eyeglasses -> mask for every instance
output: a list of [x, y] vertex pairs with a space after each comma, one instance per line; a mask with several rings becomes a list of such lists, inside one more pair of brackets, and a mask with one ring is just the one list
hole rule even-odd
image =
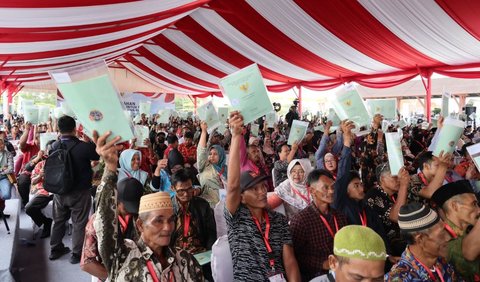
[[190, 188], [176, 190], [176, 193], [181, 196], [191, 192], [193, 191], [193, 187], [188, 187]]

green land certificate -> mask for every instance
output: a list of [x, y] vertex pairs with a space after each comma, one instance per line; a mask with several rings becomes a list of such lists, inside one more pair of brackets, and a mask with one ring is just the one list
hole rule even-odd
[[244, 124], [247, 124], [273, 111], [273, 107], [270, 100], [259, 69], [257, 65], [254, 64], [229, 75], [221, 79], [219, 83], [219, 86], [224, 96], [228, 97], [233, 108], [241, 113], [244, 119]]
[[469, 146], [466, 148], [469, 154], [473, 160], [478, 170], [480, 171], [480, 143], [479, 143]]
[[218, 110], [218, 117], [220, 122], [225, 123], [226, 123], [228, 118], [229, 118], [229, 109], [226, 107], [219, 107]]
[[371, 118], [367, 110], [363, 100], [357, 91], [352, 87], [348, 87], [348, 89], [343, 89], [337, 92], [335, 99], [333, 103], [335, 110], [340, 119], [343, 120], [347, 119], [352, 121], [356, 123], [357, 129], [361, 126], [367, 125], [371, 123]]
[[146, 114], [144, 115], [149, 116], [151, 112], [151, 102], [140, 102], [139, 105], [139, 113], [142, 114]]
[[370, 99], [366, 100], [366, 105], [367, 103], [371, 115], [379, 114], [383, 115], [384, 118], [388, 120], [397, 120], [397, 100], [395, 99]]
[[308, 128], [309, 123], [304, 121], [294, 120], [291, 127], [287, 144], [292, 145], [296, 142], [300, 142], [304, 137]]
[[108, 75], [106, 74], [100, 76], [84, 80], [74, 82], [57, 84], [57, 86], [68, 103], [69, 106], [80, 122], [89, 133], [95, 130], [101, 135], [109, 131], [113, 133], [109, 136], [109, 140], [116, 136], [121, 136], [120, 142], [129, 140], [133, 138], [133, 130], [131, 122], [126, 118], [117, 93]]
[[401, 147], [400, 136], [396, 131], [391, 133], [385, 133], [385, 137], [387, 149], [388, 159], [389, 164], [391, 173], [392, 176], [396, 176], [404, 165], [404, 160]]
[[456, 145], [464, 131], [465, 123], [459, 120], [448, 118], [444, 120], [444, 124], [440, 131], [437, 143], [433, 151], [433, 155], [438, 157], [441, 151], [444, 151], [444, 153], [452, 153], [455, 149]]
[[207, 124], [207, 131], [209, 134], [216, 128], [220, 125], [220, 123], [218, 115], [212, 102], [210, 101], [209, 101], [197, 109], [197, 112], [199, 116], [200, 120], [205, 121]]

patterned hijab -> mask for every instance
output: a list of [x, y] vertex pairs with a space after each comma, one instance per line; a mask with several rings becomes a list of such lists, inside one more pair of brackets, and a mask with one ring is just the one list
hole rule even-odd
[[127, 149], [122, 152], [119, 159], [120, 168], [119, 169], [118, 181], [119, 181], [125, 178], [132, 177], [136, 179], [142, 183], [144, 186], [148, 176], [147, 172], [144, 171], [140, 169], [134, 171], [131, 166], [131, 162], [134, 156], [134, 155], [138, 154], [140, 158], [140, 162], [141, 162], [141, 158], [142, 156], [140, 151], [131, 149]]
[[[227, 176], [227, 172], [226, 157], [225, 151], [221, 146], [217, 145], [214, 145], [210, 147], [210, 150], [215, 149], [219, 157], [219, 160], [217, 164], [212, 164], [215, 169], [217, 172], [218, 173], [222, 172], [222, 174], [225, 178], [226, 180]], [[223, 168], [223, 173], [222, 171]]]
[[[309, 159], [293, 159], [289, 164], [287, 170], [287, 176], [288, 178], [275, 188], [275, 193], [284, 201], [298, 209], [304, 209], [308, 204], [298, 195], [292, 191], [292, 187], [302, 194], [308, 195], [307, 191], [306, 182], [309, 173], [313, 170]], [[294, 183], [291, 173], [291, 171], [295, 165], [299, 164], [305, 172], [303, 181], [300, 183]], [[311, 202], [311, 195], [310, 200]]]

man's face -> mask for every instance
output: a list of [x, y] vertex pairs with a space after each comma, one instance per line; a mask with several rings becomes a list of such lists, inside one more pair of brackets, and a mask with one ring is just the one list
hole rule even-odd
[[423, 236], [421, 241], [417, 239], [416, 242], [422, 245], [423, 252], [430, 255], [432, 257], [447, 257], [448, 253], [448, 243], [451, 239], [451, 237], [444, 227], [445, 223], [441, 219], [437, 224], [433, 226], [427, 234], [421, 234], [417, 236]]
[[13, 126], [11, 129], [11, 133], [14, 134], [18, 134], [19, 131], [18, 126]]
[[340, 282], [379, 282], [384, 281], [384, 273], [385, 261], [362, 260], [360, 259], [350, 259], [346, 262], [340, 263], [335, 256], [331, 255], [329, 258], [329, 263], [330, 267], [335, 273], [335, 281]]
[[438, 168], [438, 161], [434, 159], [432, 161], [428, 162], [423, 165], [423, 171], [422, 169], [423, 174], [427, 177], [435, 175], [436, 172]]
[[248, 157], [252, 162], [256, 164], [260, 162], [260, 151], [258, 147], [256, 146], [249, 146], [248, 151]]
[[267, 191], [266, 182], [264, 181], [259, 183], [258, 183], [251, 188], [245, 191], [241, 194], [242, 198], [242, 203], [254, 208], [260, 208], [262, 209], [267, 207]]
[[364, 190], [364, 186], [361, 180], [357, 178], [355, 178], [348, 184], [347, 191], [348, 197], [356, 201], [358, 201], [363, 200], [363, 199], [365, 195]]
[[164, 247], [169, 245], [170, 243], [171, 234], [173, 233], [175, 225], [175, 215], [172, 209], [167, 209], [163, 210], [159, 210], [148, 212], [148, 217], [143, 221], [139, 218], [137, 221], [137, 229], [141, 232], [141, 236], [147, 246], [154, 250], [160, 247]]
[[189, 202], [192, 199], [193, 195], [193, 188], [192, 181], [189, 179], [188, 181], [176, 183], [174, 189], [176, 193], [177, 198], [180, 203], [185, 204]]
[[456, 201], [458, 215], [459, 219], [463, 222], [466, 222], [471, 225], [475, 225], [479, 216], [480, 212], [475, 194], [469, 193], [465, 193], [467, 194], [462, 194], [459, 200], [460, 201]]
[[329, 204], [333, 203], [334, 189], [334, 185], [335, 183], [333, 179], [329, 177], [325, 176], [322, 175], [317, 182], [312, 184], [310, 188], [311, 190], [311, 194], [318, 203], [325, 203]]

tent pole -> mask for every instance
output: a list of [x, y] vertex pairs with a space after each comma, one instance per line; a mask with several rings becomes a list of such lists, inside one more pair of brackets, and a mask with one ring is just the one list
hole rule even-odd
[[431, 80], [432, 72], [429, 72], [427, 75], [427, 84], [426, 99], [425, 104], [426, 102], [426, 112], [427, 122], [430, 123], [431, 121], [431, 101], [432, 97], [431, 88]]
[[197, 98], [195, 95], [194, 99], [193, 103], [194, 101], [194, 113], [196, 116], [197, 112]]
[[300, 118], [302, 118], [302, 88], [299, 84], [299, 86], [297, 86], [298, 90], [298, 109]]

